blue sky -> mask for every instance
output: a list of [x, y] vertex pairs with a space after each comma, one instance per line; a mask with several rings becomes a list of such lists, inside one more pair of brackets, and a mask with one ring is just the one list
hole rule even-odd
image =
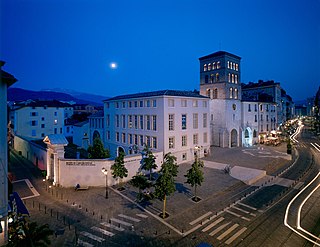
[[[212, 0], [124, 0], [120, 1], [102, 0], [0, 0], [0, 59], [6, 61], [5, 70], [13, 74], [19, 81], [15, 86], [27, 89], [38, 90], [46, 88], [63, 88], [108, 96], [164, 89], [190, 90], [199, 89], [199, 57], [221, 50], [233, 53], [241, 57], [241, 82], [247, 83], [251, 81], [255, 82], [260, 79], [277, 81], [295, 101], [315, 95], [320, 83], [320, 0], [297, 1], [267, 0], [216, 1]], [[109, 65], [112, 61], [118, 64], [117, 69], [111, 69]]]

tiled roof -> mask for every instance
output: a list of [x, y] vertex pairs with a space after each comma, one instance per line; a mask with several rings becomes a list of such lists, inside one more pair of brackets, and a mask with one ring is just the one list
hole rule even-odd
[[51, 134], [47, 136], [46, 136], [43, 141], [43, 142], [53, 145], [68, 145], [68, 141], [67, 140], [63, 134]]
[[238, 56], [230, 53], [228, 52], [223, 51], [219, 51], [214, 53], [198, 58], [200, 59], [198, 60], [202, 60], [210, 58], [218, 57], [226, 55], [229, 56], [233, 57], [237, 59], [241, 59], [242, 58]]
[[188, 97], [203, 98], [207, 98], [207, 97], [200, 95], [198, 91], [189, 91], [171, 90], [161, 90], [157, 91], [147, 92], [132, 94], [122, 95], [110, 98], [104, 101], [112, 101], [116, 100], [129, 99], [142, 98], [160, 96], [171, 96]]

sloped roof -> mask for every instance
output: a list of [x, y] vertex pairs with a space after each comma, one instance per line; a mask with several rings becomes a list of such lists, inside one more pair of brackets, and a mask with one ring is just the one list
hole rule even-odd
[[46, 136], [43, 141], [44, 143], [54, 145], [68, 145], [68, 141], [67, 140], [63, 134], [51, 134], [47, 136]]
[[208, 98], [205, 96], [200, 95], [198, 91], [190, 91], [170, 90], [160, 90], [158, 91], [147, 92], [132, 94], [122, 95], [114, 97], [104, 100], [104, 102], [109, 101], [120, 100], [124, 99], [143, 98], [147, 97], [164, 96], [174, 96], [187, 97], [204, 98]]
[[199, 60], [202, 60], [210, 58], [225, 56], [225, 55], [236, 58], [236, 59], [240, 59], [242, 58], [238, 56], [230, 53], [228, 52], [223, 51], [220, 51], [213, 53], [199, 58]]

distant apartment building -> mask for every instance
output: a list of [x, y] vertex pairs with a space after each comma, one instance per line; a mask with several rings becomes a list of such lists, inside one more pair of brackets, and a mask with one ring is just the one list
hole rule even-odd
[[104, 142], [112, 157], [117, 156], [119, 152], [123, 152], [128, 155], [141, 152], [146, 144], [149, 147], [155, 152], [161, 151], [165, 153], [170, 152], [177, 157], [177, 163], [189, 161], [194, 159], [195, 151], [202, 157], [209, 152], [210, 142], [209, 107], [208, 98], [200, 95], [196, 92], [169, 90], [157, 91], [117, 96], [104, 101], [105, 137]]
[[107, 135], [104, 126], [105, 128], [105, 123], [106, 119], [104, 117], [104, 111], [100, 111], [96, 113], [91, 115], [88, 117], [89, 125], [89, 133], [88, 133], [91, 141], [89, 141], [89, 145], [93, 145], [93, 140], [96, 138], [100, 138], [102, 141], [105, 140], [105, 136]]
[[1, 114], [0, 123], [0, 176], [0, 246], [7, 244], [8, 238], [8, 151], [7, 126], [9, 121], [7, 116], [7, 88], [16, 82], [17, 80], [14, 76], [2, 70], [2, 66], [6, 63], [0, 60], [0, 110]]
[[277, 110], [276, 108], [277, 114], [277, 125], [283, 124], [287, 120], [294, 116], [294, 105], [290, 96], [286, 94], [286, 90], [282, 89], [279, 82], [275, 82], [271, 80], [269, 81], [264, 81], [260, 80], [256, 83], [250, 82], [247, 84], [242, 84], [242, 92], [243, 96], [247, 99], [255, 100], [259, 101], [260, 96], [269, 96], [273, 98], [273, 100], [276, 104]]
[[88, 104], [74, 104], [73, 106], [72, 104], [74, 111], [74, 113], [77, 114], [85, 113], [86, 114], [93, 114], [97, 112], [98, 112], [97, 106], [96, 108], [94, 105]]
[[13, 125], [14, 134], [20, 136], [35, 139], [42, 139], [46, 136], [50, 134], [64, 134], [65, 120], [73, 115], [73, 109], [71, 105], [54, 100], [52, 101], [39, 101], [41, 100], [33, 101], [31, 100], [26, 102], [20, 103], [13, 106], [10, 112], [10, 119]]

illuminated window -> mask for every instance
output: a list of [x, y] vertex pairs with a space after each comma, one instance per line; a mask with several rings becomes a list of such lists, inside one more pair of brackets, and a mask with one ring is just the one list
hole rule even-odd
[[233, 98], [233, 88], [230, 88], [229, 91], [229, 97], [232, 98]]
[[213, 83], [214, 81], [214, 74], [211, 74], [210, 77], [210, 83]]
[[216, 62], [213, 62], [213, 69], [212, 67], [213, 70], [216, 69]]
[[238, 81], [238, 75], [235, 75], [235, 82], [237, 85]]
[[216, 82], [219, 82], [219, 73], [216, 73]]
[[234, 83], [234, 73], [233, 75], [232, 73], [231, 78], [232, 83]]
[[208, 66], [208, 71], [210, 71], [212, 67], [211, 68], [211, 63], [209, 63]]
[[173, 149], [174, 147], [174, 137], [169, 137], [169, 149]]
[[235, 93], [234, 98], [237, 99], [238, 97], [238, 89], [236, 87], [234, 90], [234, 95]]
[[220, 69], [221, 67], [220, 61], [218, 61], [217, 64], [217, 69]]
[[231, 75], [232, 74], [228, 73], [228, 82], [231, 82]]
[[206, 71], [207, 71], [207, 64], [204, 64], [203, 70]]
[[231, 62], [227, 61], [227, 66], [228, 70], [230, 67], [230, 63]]
[[236, 71], [238, 71], [238, 64], [236, 64]]
[[235, 63], [233, 63], [233, 70], [235, 70]]

